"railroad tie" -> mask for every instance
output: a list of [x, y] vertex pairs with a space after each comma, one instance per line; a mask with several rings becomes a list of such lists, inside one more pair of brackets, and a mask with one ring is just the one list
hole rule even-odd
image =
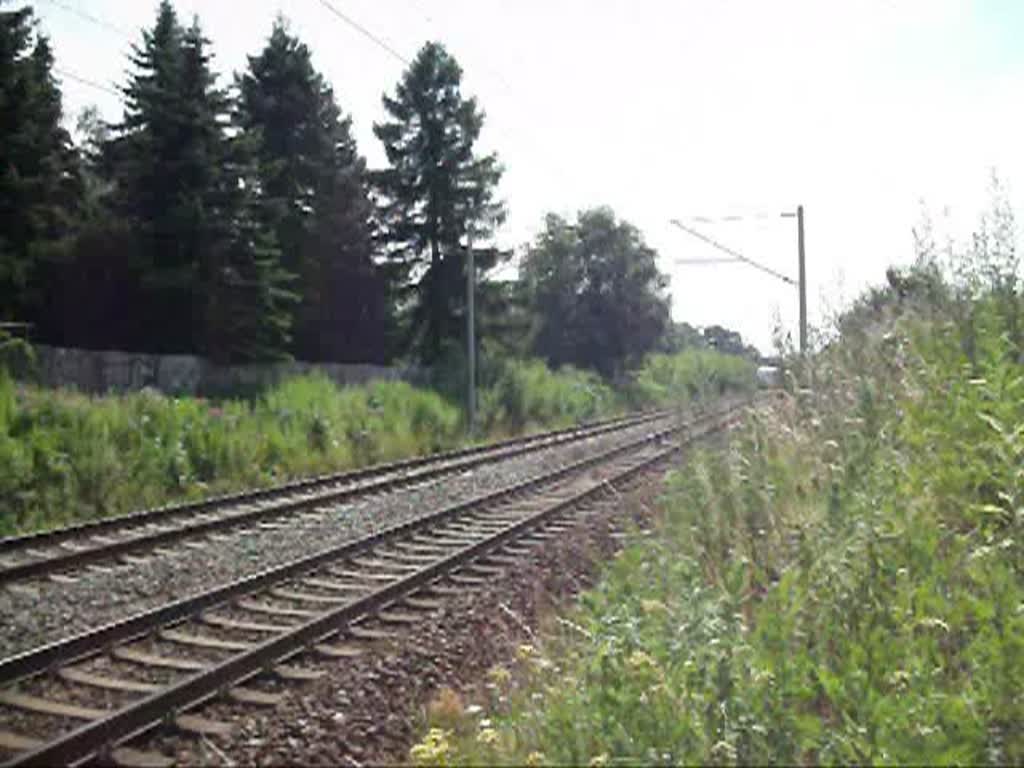
[[477, 573], [486, 576], [500, 576], [506, 573], [506, 567], [487, 565], [480, 562], [475, 562], [465, 567], [466, 572]]
[[375, 616], [379, 621], [385, 624], [408, 625], [419, 623], [422, 619], [422, 615], [406, 612], [387, 610], [383, 610], [376, 613]]
[[246, 651], [254, 647], [256, 643], [221, 639], [199, 634], [188, 633], [176, 630], [161, 630], [159, 634], [160, 638], [167, 641], [195, 647], [235, 652]]
[[432, 611], [439, 610], [443, 605], [442, 601], [421, 597], [410, 596], [403, 599], [401, 602], [412, 608], [423, 611]]
[[170, 768], [175, 765], [175, 760], [160, 753], [133, 749], [128, 747], [119, 747], [110, 752], [110, 756], [112, 763], [123, 768]]
[[198, 672], [206, 669], [208, 665], [192, 659], [186, 659], [156, 655], [126, 647], [117, 647], [111, 650], [111, 654], [114, 658], [139, 664], [145, 666], [170, 669], [189, 672]]
[[459, 574], [459, 573], [448, 574], [446, 579], [457, 585], [471, 587], [477, 587], [486, 585], [490, 583], [490, 579]]
[[12, 752], [21, 752], [35, 749], [43, 745], [41, 740], [3, 729], [0, 729], [0, 748]]
[[94, 708], [54, 701], [43, 698], [11, 691], [0, 691], [0, 703], [18, 709], [49, 715], [89, 721], [98, 720], [108, 715], [108, 710]]
[[328, 571], [331, 575], [341, 579], [348, 579], [354, 581], [358, 584], [361, 581], [367, 580], [387, 583], [395, 581], [403, 575], [396, 573], [378, 573], [357, 571], [345, 569], [329, 569]]
[[354, 598], [338, 595], [324, 595], [281, 588], [271, 588], [268, 593], [276, 597], [290, 601], [330, 605], [341, 605], [352, 601]]
[[104, 689], [140, 693], [151, 693], [160, 689], [160, 686], [152, 683], [123, 678], [112, 677], [96, 674], [74, 667], [62, 667], [57, 674], [64, 680], [71, 683]]
[[272, 671], [275, 675], [283, 680], [298, 682], [307, 682], [321, 679], [325, 673], [319, 670], [305, 668], [293, 665], [286, 665], [282, 664], [274, 667]]
[[365, 649], [349, 643], [336, 643], [334, 644], [322, 643], [314, 646], [314, 650], [319, 654], [326, 657], [334, 659], [351, 658], [356, 658], [365, 654]]
[[413, 567], [379, 559], [376, 555], [372, 558], [355, 557], [349, 558], [348, 562], [360, 568], [373, 569], [380, 569], [385, 571], [400, 572], [408, 571], [413, 569]]
[[249, 611], [271, 615], [282, 616], [289, 616], [301, 618], [310, 618], [317, 615], [317, 612], [301, 609], [282, 607], [272, 605], [247, 599], [239, 599], [236, 603], [239, 608]]
[[287, 625], [252, 622], [248, 621], [240, 621], [208, 613], [203, 613], [200, 618], [204, 623], [215, 626], [233, 630], [276, 634], [287, 631], [292, 628]]
[[235, 686], [228, 691], [228, 696], [233, 700], [240, 703], [264, 707], [275, 707], [284, 700], [284, 694], [267, 692], [256, 689], [240, 686]]
[[198, 715], [182, 714], [173, 719], [175, 724], [182, 731], [200, 735], [230, 736], [234, 730], [234, 725], [223, 721], [209, 719]]
[[301, 580], [302, 583], [315, 588], [331, 591], [349, 593], [349, 595], [358, 594], [364, 591], [362, 588], [354, 587], [350, 584], [345, 583], [338, 581], [315, 577], [309, 577]]

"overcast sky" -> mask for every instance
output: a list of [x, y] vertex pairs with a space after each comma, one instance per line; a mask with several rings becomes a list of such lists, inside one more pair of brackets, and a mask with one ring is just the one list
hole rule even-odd
[[[498, 239], [508, 246], [532, 240], [547, 210], [570, 216], [582, 207], [605, 204], [641, 228], [671, 277], [674, 317], [699, 325], [724, 323], [768, 351], [775, 312], [795, 335], [797, 298], [795, 289], [744, 265], [677, 266], [675, 259], [708, 258], [717, 252], [669, 225], [671, 217], [772, 214], [749, 222], [692, 226], [781, 272], [796, 275], [796, 229], [793, 220], [774, 215], [805, 205], [811, 323], [867, 285], [883, 280], [886, 265], [912, 260], [911, 227], [918, 221], [922, 202], [937, 215], [949, 208], [948, 230], [963, 238], [985, 205], [991, 170], [996, 168], [1019, 214], [1024, 178], [1024, 1], [956, 2], [949, 0], [769, 0], [331, 0], [332, 4], [409, 59], [426, 40], [441, 40], [464, 66], [464, 93], [476, 95], [488, 115], [481, 142], [499, 153], [507, 169], [500, 191], [511, 213]], [[262, 47], [278, 12], [313, 50], [315, 64], [332, 82], [342, 108], [352, 116], [361, 150], [373, 166], [384, 161], [371, 124], [382, 117], [381, 94], [394, 88], [404, 65], [330, 12], [320, 0], [177, 0], [176, 7], [186, 23], [197, 13], [225, 78]], [[155, 17], [155, 0], [38, 0], [36, 10], [54, 45], [58, 68], [108, 86], [124, 82], [129, 44]], [[62, 77], [67, 113], [95, 103], [110, 121], [122, 115], [117, 97]], [[72, 10], [98, 18], [121, 32], [90, 22]]]

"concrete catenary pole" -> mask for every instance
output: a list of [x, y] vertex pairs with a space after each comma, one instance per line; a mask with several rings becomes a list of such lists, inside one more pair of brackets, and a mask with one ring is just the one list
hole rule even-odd
[[801, 355], [806, 355], [808, 341], [807, 312], [807, 290], [805, 260], [804, 215], [803, 205], [798, 205], [797, 210], [798, 240], [799, 272], [799, 342]]
[[467, 393], [467, 412], [468, 426], [470, 434], [475, 433], [476, 405], [476, 354], [475, 331], [475, 264], [472, 233], [471, 228], [467, 233], [467, 356], [468, 370]]

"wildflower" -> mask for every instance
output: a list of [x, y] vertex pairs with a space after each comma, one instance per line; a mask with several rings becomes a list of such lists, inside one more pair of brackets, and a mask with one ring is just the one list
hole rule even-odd
[[526, 765], [528, 766], [535, 767], [543, 765], [546, 759], [542, 752], [537, 751], [533, 751], [526, 757]]
[[520, 660], [526, 660], [535, 654], [536, 650], [532, 644], [521, 644], [517, 647], [516, 654]]
[[477, 741], [481, 744], [488, 746], [495, 744], [498, 740], [498, 734], [496, 730], [492, 728], [482, 728], [477, 735]]
[[431, 728], [421, 742], [413, 746], [410, 750], [410, 758], [418, 764], [444, 764], [450, 751], [450, 745], [448, 739], [450, 732], [439, 728]]
[[627, 664], [634, 669], [640, 669], [645, 667], [656, 668], [657, 663], [650, 655], [643, 651], [638, 651], [633, 652], [627, 660]]
[[606, 752], [593, 757], [589, 762], [589, 766], [592, 768], [602, 768], [608, 764], [609, 756]]
[[487, 676], [495, 683], [499, 685], [505, 684], [510, 680], [511, 676], [508, 670], [501, 666], [495, 666], [488, 671]]

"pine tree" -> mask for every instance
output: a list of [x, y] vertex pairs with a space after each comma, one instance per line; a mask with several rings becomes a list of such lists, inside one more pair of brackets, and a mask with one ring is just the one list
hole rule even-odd
[[[226, 92], [217, 87], [207, 43], [196, 19], [188, 29], [183, 29], [169, 0], [162, 0], [154, 28], [143, 33], [143, 45], [135, 47], [132, 62], [136, 70], [124, 92], [127, 101], [124, 119], [106, 149], [106, 164], [114, 182], [113, 211], [127, 219], [134, 234], [145, 309], [136, 345], [159, 352], [202, 352], [222, 361], [275, 358], [284, 354], [288, 342], [289, 276], [279, 265], [280, 255], [273, 234], [263, 228], [257, 214], [258, 185], [252, 174], [252, 146], [227, 134], [231, 103]], [[226, 319], [227, 306], [234, 314]]]
[[0, 319], [37, 320], [46, 299], [43, 277], [51, 260], [60, 255], [64, 242], [73, 229], [75, 212], [81, 195], [81, 187], [76, 158], [67, 131], [61, 126], [62, 106], [61, 93], [53, 77], [53, 55], [47, 38], [33, 31], [31, 9], [24, 8], [13, 11], [0, 11], [0, 222]]
[[[381, 199], [380, 216], [382, 235], [409, 295], [402, 298], [410, 306], [410, 337], [424, 362], [439, 360], [446, 341], [461, 337], [465, 289], [465, 240], [470, 227], [477, 240], [487, 236], [504, 218], [504, 206], [495, 200], [495, 190], [503, 171], [494, 154], [479, 156], [473, 150], [485, 118], [474, 98], [464, 98], [460, 92], [461, 69], [453, 57], [437, 42], [425, 44], [399, 83], [393, 97], [385, 95], [382, 102], [391, 120], [374, 126], [375, 135], [383, 142], [390, 167], [376, 175]], [[483, 276], [495, 264], [499, 251], [482, 251], [477, 266]]]
[[384, 349], [385, 297], [383, 279], [373, 262], [369, 222], [372, 210], [365, 187], [365, 163], [351, 134], [351, 119], [343, 115], [334, 98], [333, 90], [314, 68], [308, 47], [288, 32], [285, 21], [277, 19], [266, 45], [258, 56], [250, 57], [247, 71], [237, 78], [240, 100], [237, 120], [244, 131], [259, 141], [260, 182], [266, 201], [264, 216], [277, 235], [282, 248], [285, 267], [299, 276], [297, 287], [303, 299], [295, 310], [295, 351], [302, 359], [344, 361], [380, 360]]

